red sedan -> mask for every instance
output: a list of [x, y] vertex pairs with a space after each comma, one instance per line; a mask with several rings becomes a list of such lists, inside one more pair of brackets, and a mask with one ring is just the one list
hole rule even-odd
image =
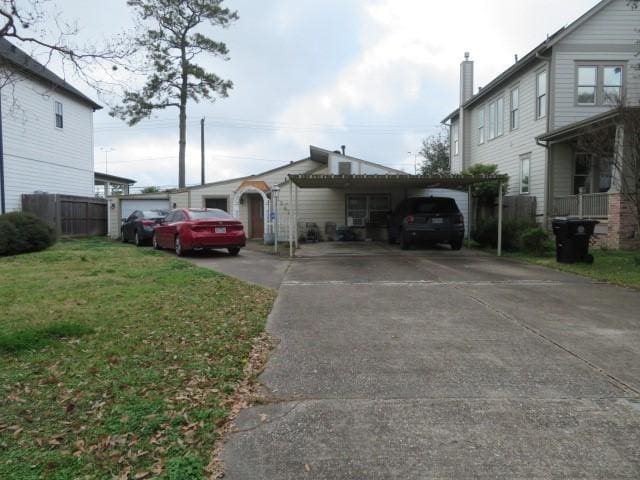
[[246, 239], [242, 223], [224, 211], [217, 209], [173, 209], [154, 230], [153, 245], [155, 249], [174, 249], [177, 255], [181, 256], [192, 249], [228, 249], [229, 254], [235, 256], [246, 243]]

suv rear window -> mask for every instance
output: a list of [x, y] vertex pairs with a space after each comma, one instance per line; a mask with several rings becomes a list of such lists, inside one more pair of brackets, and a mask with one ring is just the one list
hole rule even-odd
[[426, 198], [415, 198], [409, 200], [409, 213], [415, 214], [426, 213], [424, 214], [437, 213], [459, 213], [459, 210], [454, 199], [449, 198], [430, 197]]

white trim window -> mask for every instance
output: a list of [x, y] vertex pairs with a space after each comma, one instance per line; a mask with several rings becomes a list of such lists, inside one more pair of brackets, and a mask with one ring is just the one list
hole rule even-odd
[[622, 98], [623, 74], [623, 66], [603, 66], [603, 103], [608, 104], [618, 104]]
[[55, 119], [55, 127], [61, 129], [62, 129], [64, 124], [63, 119], [63, 105], [60, 101], [55, 101], [54, 103]]
[[520, 194], [530, 194], [530, 175], [531, 159], [531, 155], [532, 154], [528, 153], [520, 156]]
[[577, 67], [577, 105], [596, 105], [596, 99], [598, 76], [598, 67], [591, 65], [582, 65]]
[[547, 74], [546, 70], [539, 72], [536, 76], [536, 119], [539, 119], [545, 117], [547, 113]]
[[510, 93], [510, 129], [515, 130], [519, 128], [519, 88], [517, 87], [512, 89]]
[[483, 144], [485, 141], [485, 108], [483, 107], [477, 111], [478, 131], [478, 144]]
[[453, 145], [454, 155], [459, 155], [459, 124], [456, 124], [455, 128], [453, 130]]
[[502, 135], [504, 131], [504, 98], [500, 98], [490, 103], [488, 107], [489, 113], [489, 140], [492, 140]]

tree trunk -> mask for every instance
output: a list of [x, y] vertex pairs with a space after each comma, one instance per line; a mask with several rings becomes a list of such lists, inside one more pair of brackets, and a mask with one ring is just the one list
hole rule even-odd
[[187, 103], [188, 81], [188, 73], [186, 70], [186, 64], [187, 64], [185, 47], [182, 47], [182, 74], [180, 96], [179, 119], [179, 178], [178, 187], [182, 189], [186, 187], [186, 170], [185, 166], [186, 148], [186, 111]]

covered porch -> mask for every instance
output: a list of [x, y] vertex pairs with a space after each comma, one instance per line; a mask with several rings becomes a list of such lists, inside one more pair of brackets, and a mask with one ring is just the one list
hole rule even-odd
[[[309, 214], [303, 210], [305, 202], [299, 202], [299, 197], [303, 195], [308, 198], [309, 191], [330, 192], [337, 206], [342, 201], [343, 211], [332, 223], [346, 227], [356, 232], [358, 238], [364, 240], [386, 240], [388, 215], [400, 201], [406, 198], [429, 195], [440, 196], [440, 191], [455, 190], [463, 197], [468, 209], [471, 204], [471, 185], [482, 182], [495, 181], [501, 184], [507, 181], [506, 176], [498, 175], [477, 176], [460, 174], [436, 176], [426, 176], [382, 174], [341, 175], [325, 174], [301, 174], [288, 176], [288, 192], [283, 191], [280, 197], [285, 198], [288, 193], [290, 209], [288, 235], [290, 256], [294, 256], [299, 240], [300, 229]], [[469, 216], [465, 222], [468, 241], [471, 228]], [[498, 253], [501, 254], [501, 237], [499, 233]], [[499, 224], [502, 220], [502, 209], [499, 207]], [[502, 195], [498, 201], [502, 204]]]
[[619, 197], [620, 185], [616, 178], [618, 161], [623, 158], [622, 146], [623, 128], [618, 122], [619, 118], [619, 111], [615, 109], [609, 112], [578, 122], [566, 126], [539, 137], [538, 142], [548, 148], [550, 161], [549, 174], [549, 213], [551, 217], [562, 216], [573, 216], [608, 221], [612, 203]]

